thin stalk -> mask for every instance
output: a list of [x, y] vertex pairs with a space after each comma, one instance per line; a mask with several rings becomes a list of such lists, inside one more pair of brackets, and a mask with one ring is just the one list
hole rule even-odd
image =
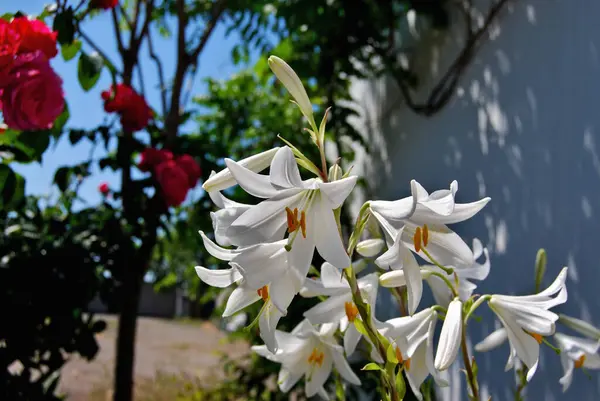
[[435, 260], [427, 250], [426, 250], [424, 246], [421, 250], [423, 251], [423, 252], [431, 261], [433, 263], [438, 267], [444, 271], [449, 275], [453, 274], [454, 272], [455, 271], [451, 268], [446, 267], [441, 264]]
[[448, 287], [451, 291], [453, 295], [453, 297], [457, 297], [458, 295], [457, 291], [456, 290], [452, 284], [445, 275], [442, 274], [437, 272], [432, 272], [431, 275], [438, 277], [444, 281], [444, 282]]
[[473, 372], [468, 352], [466, 338], [466, 331], [467, 327], [463, 319], [462, 337], [461, 340], [461, 347], [462, 351], [463, 361], [467, 374], [468, 383], [471, 389], [474, 401], [478, 401], [481, 399], [479, 398], [478, 385], [475, 376]]

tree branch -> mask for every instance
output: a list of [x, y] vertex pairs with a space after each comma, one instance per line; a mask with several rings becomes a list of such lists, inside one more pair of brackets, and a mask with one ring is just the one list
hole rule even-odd
[[154, 62], [156, 66], [157, 72], [160, 88], [160, 95], [162, 111], [162, 115], [166, 115], [167, 111], [166, 93], [167, 89], [165, 85], [164, 71], [161, 59], [158, 56], [155, 52], [152, 41], [152, 36], [151, 32], [147, 35], [149, 56]]
[[226, 0], [219, 0], [213, 4], [211, 11], [211, 17], [206, 26], [203, 34], [197, 47], [190, 53], [186, 52], [185, 37], [185, 30], [187, 26], [187, 16], [185, 12], [185, 4], [184, 0], [177, 0], [178, 29], [177, 48], [177, 59], [176, 70], [171, 95], [171, 101], [169, 105], [169, 111], [165, 121], [165, 130], [168, 142], [173, 140], [176, 135], [179, 126], [180, 116], [181, 97], [185, 76], [190, 65], [197, 63], [198, 57], [204, 48], [218, 21], [222, 15], [225, 9]]
[[119, 26], [119, 23], [117, 13], [115, 8], [114, 7], [111, 11], [111, 16], [112, 16], [114, 32], [117, 42], [117, 47], [120, 54], [122, 57], [125, 53], [125, 50]]

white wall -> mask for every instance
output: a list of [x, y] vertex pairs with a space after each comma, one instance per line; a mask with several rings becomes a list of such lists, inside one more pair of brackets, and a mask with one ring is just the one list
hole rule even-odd
[[[489, 195], [493, 200], [479, 216], [454, 228], [466, 238], [479, 237], [492, 253], [492, 272], [479, 291], [522, 294], [532, 291], [534, 257], [538, 248], [545, 247], [548, 252], [547, 286], [564, 264], [570, 267], [568, 304], [559, 310], [600, 324], [600, 115], [600, 0], [516, 0], [513, 7], [505, 12], [492, 38], [483, 46], [461, 82], [457, 95], [443, 111], [431, 118], [419, 117], [401, 105], [399, 92], [392, 81], [358, 82], [353, 86], [353, 95], [362, 108], [362, 118], [357, 123], [365, 133], [373, 154], [362, 165], [377, 198], [394, 199], [408, 195], [410, 179], [415, 178], [429, 190], [446, 188], [453, 179], [459, 180], [458, 200], [465, 203]], [[564, 397], [557, 382], [562, 373], [559, 358], [545, 347], [539, 371], [529, 386], [529, 400], [566, 400], [591, 401], [600, 399], [600, 374], [593, 371], [591, 381], [579, 370], [569, 391]], [[509, 346], [504, 346], [490, 353], [476, 355], [485, 386], [493, 401], [512, 400], [513, 373], [503, 373]], [[470, 328], [474, 344], [493, 329], [494, 321], [490, 312], [484, 309], [485, 321]], [[446, 393], [447, 399], [466, 400], [466, 394], [456, 387]], [[454, 386], [463, 379], [455, 373]], [[442, 55], [442, 64], [450, 58]]]

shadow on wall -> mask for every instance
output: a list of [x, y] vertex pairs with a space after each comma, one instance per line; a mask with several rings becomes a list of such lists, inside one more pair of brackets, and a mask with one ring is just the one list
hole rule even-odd
[[[453, 227], [470, 243], [473, 236], [478, 236], [491, 252], [492, 269], [489, 278], [477, 289], [479, 293], [495, 292], [513, 294], [532, 293], [535, 252], [542, 246], [548, 251], [548, 269], [544, 285], [548, 285], [565, 265], [569, 266], [569, 302], [558, 310], [600, 325], [600, 300], [598, 296], [600, 277], [600, 260], [597, 256], [600, 236], [600, 27], [597, 23], [600, 7], [598, 0], [518, 0], [509, 6], [463, 78], [452, 103], [432, 118], [419, 117], [401, 104], [399, 91], [392, 81], [357, 82], [352, 89], [363, 110], [360, 126], [372, 148], [372, 158], [363, 160], [362, 170], [374, 185], [375, 197], [393, 199], [409, 195], [409, 181], [415, 178], [429, 190], [447, 188], [453, 179], [459, 180], [458, 202], [469, 202], [489, 195], [493, 200], [475, 219]], [[563, 375], [559, 357], [544, 346], [539, 369], [527, 389], [529, 400], [577, 399], [583, 401], [600, 400], [600, 375], [593, 371], [591, 381], [580, 371], [565, 397], [557, 380]], [[509, 350], [507, 344], [486, 354], [476, 354], [484, 394], [492, 395], [494, 400], [513, 400], [514, 373], [503, 371]], [[496, 326], [492, 313], [482, 308], [483, 322], [473, 324], [470, 331], [473, 343], [478, 342]], [[465, 400], [463, 376], [457, 369], [451, 374], [454, 387], [445, 392], [445, 400]], [[438, 58], [442, 65], [452, 59], [443, 54]], [[434, 64], [430, 70], [444, 69]]]

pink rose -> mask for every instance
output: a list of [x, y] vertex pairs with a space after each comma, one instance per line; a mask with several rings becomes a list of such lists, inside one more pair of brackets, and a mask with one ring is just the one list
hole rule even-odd
[[1, 101], [5, 123], [11, 128], [19, 130], [39, 130], [51, 128], [54, 122], [64, 109], [64, 97], [62, 89], [62, 80], [50, 67], [48, 60], [40, 50], [36, 52], [18, 55], [8, 72], [5, 79], [0, 80]]
[[124, 129], [131, 132], [144, 129], [147, 125], [152, 116], [152, 111], [143, 97], [130, 87], [124, 84], [119, 84], [115, 87], [114, 85], [108, 90], [102, 92], [101, 96], [104, 101], [104, 107], [106, 112], [115, 112], [121, 114], [121, 123]]
[[189, 187], [194, 188], [197, 184], [197, 182], [201, 175], [201, 169], [197, 162], [196, 162], [192, 156], [185, 154], [175, 159], [176, 163], [186, 172], [189, 178]]
[[21, 41], [20, 36], [12, 27], [10, 23], [4, 20], [0, 19], [0, 74], [7, 72], [10, 67], [19, 48]]
[[173, 155], [169, 150], [150, 148], [146, 148], [141, 154], [141, 159], [138, 168], [142, 171], [147, 172], [152, 170], [156, 166], [165, 161], [173, 159]]
[[39, 50], [43, 52], [48, 59], [55, 57], [58, 53], [57, 46], [57, 38], [58, 32], [54, 32], [49, 29], [44, 22], [36, 19], [30, 19], [26, 17], [19, 17], [13, 19], [11, 23], [12, 28], [20, 35], [21, 41], [18, 53], [25, 53], [34, 52]]
[[99, 186], [98, 189], [100, 193], [104, 196], [106, 196], [110, 193], [110, 189], [107, 183], [106, 182], [102, 182]]
[[160, 186], [163, 197], [167, 206], [178, 206], [185, 200], [189, 187], [189, 178], [186, 172], [173, 160], [168, 160], [158, 165], [155, 170], [156, 178]]

